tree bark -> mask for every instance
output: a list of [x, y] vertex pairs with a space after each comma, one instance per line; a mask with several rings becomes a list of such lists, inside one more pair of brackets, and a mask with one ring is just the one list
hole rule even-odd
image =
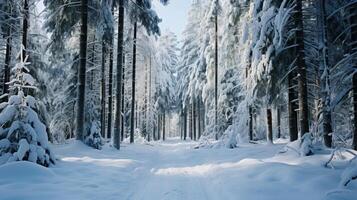
[[326, 42], [327, 42], [326, 16], [325, 9], [325, 0], [318, 0], [318, 7], [319, 12], [317, 18], [317, 23], [319, 31], [319, 41], [318, 41], [320, 45], [319, 52], [320, 57], [319, 62], [319, 74], [320, 78], [319, 82], [321, 83], [320, 89], [322, 112], [322, 123], [323, 127], [322, 132], [324, 139], [325, 146], [332, 147], [332, 135], [333, 129], [332, 130], [331, 108], [330, 101], [331, 97], [330, 92], [330, 71], [328, 63], [328, 50]]
[[267, 109], [267, 115], [268, 131], [267, 138], [270, 143], [273, 143], [273, 137], [272, 122], [272, 113], [271, 109]]
[[115, 148], [120, 149], [120, 144], [121, 138], [120, 140], [121, 132], [120, 134], [121, 124], [121, 106], [123, 93], [122, 88], [122, 76], [123, 66], [124, 44], [124, 0], [119, 0], [118, 17], [118, 39], [117, 66], [117, 75], [116, 96], [116, 107], [115, 118], [114, 133], [113, 144]]
[[252, 141], [253, 141], [253, 110], [251, 106], [249, 106], [249, 140]]
[[158, 126], [156, 140], [160, 140], [161, 128], [162, 123], [161, 122], [161, 115], [162, 114], [158, 113], [157, 118], [158, 118], [157, 121], [157, 128]]
[[189, 136], [192, 141], [193, 138], [193, 122], [192, 124], [193, 120], [192, 109], [192, 105], [188, 105], [189, 107], [188, 106], [189, 110]]
[[135, 102], [135, 88], [136, 70], [136, 54], [137, 36], [137, 22], [134, 22], [134, 27], [133, 46], [133, 58], [132, 65], [133, 63], [132, 70], [132, 90], [131, 109], [131, 114], [132, 112], [131, 119], [131, 124], [130, 139], [130, 143], [134, 143], [134, 124]]
[[201, 99], [199, 98], [197, 102], [197, 107], [198, 115], [197, 113], [198, 119], [197, 117], [198, 125], [198, 130], [197, 139], [198, 139], [200, 138], [202, 129], [201, 124]]
[[192, 100], [192, 104], [193, 120], [193, 140], [196, 140], [197, 130], [197, 118], [196, 103], [196, 98], [193, 98]]
[[[107, 131], [107, 138], [109, 138], [109, 140], [112, 136], [112, 128], [113, 104], [113, 100], [112, 102], [113, 94], [113, 73], [114, 61], [113, 57], [114, 47], [114, 35], [111, 35], [109, 46], [108, 51], [109, 49], [109, 70], [108, 74], [109, 78], [108, 83], [108, 104]], [[111, 9], [112, 15], [114, 18], [114, 2], [112, 2], [112, 7]]]
[[148, 91], [149, 89], [148, 101], [148, 105], [149, 119], [149, 124], [150, 130], [148, 130], [149, 139], [151, 134], [154, 140], [154, 134], [155, 132], [153, 130], [153, 112], [151, 102], [152, 104], [151, 97], [152, 81], [152, 56], [150, 51], [149, 66], [149, 86]]
[[354, 109], [353, 113], [354, 117], [353, 124], [354, 124], [353, 137], [352, 148], [357, 151], [357, 72], [356, 74], [357, 68], [357, 55], [356, 57], [357, 51], [357, 3], [356, 3], [352, 5], [350, 12], [351, 33], [351, 51], [353, 66], [354, 72], [352, 83], [353, 91], [353, 109]]
[[277, 138], [281, 138], [281, 110], [279, 106], [277, 109], [277, 127], [278, 129], [277, 134]]
[[[26, 58], [27, 44], [28, 29], [29, 25], [28, 26], [29, 16], [29, 5], [28, 0], [24, 0], [24, 4], [23, 8], [24, 12], [23, 18], [22, 39], [22, 44], [24, 48], [23, 51], [23, 59], [25, 59]], [[83, 2], [82, 3], [83, 5]]]
[[184, 109], [184, 140], [186, 140], [187, 136], [187, 109], [185, 104]]
[[124, 53], [123, 55], [123, 62], [122, 79], [122, 89], [121, 89], [123, 96], [121, 104], [121, 129], [120, 133], [121, 137], [120, 136], [122, 142], [123, 141], [125, 137], [125, 113], [125, 100], [124, 96], [125, 92], [125, 68], [126, 58]]
[[88, 9], [88, 0], [81, 0], [81, 21], [80, 44], [80, 63], [78, 73], [77, 97], [77, 114], [76, 118], [77, 126], [77, 131], [76, 139], [79, 140], [84, 140], [84, 124], [85, 118], [84, 120], [85, 104], [85, 96], [86, 74], [86, 70], [87, 48], [87, 31]]
[[295, 22], [297, 29], [296, 33], [297, 55], [297, 63], [298, 79], [298, 83], [299, 97], [298, 95], [299, 103], [299, 111], [301, 136], [305, 135], [304, 134], [309, 132], [308, 109], [308, 96], [307, 89], [306, 68], [305, 57], [304, 32], [303, 19], [302, 4], [303, 0], [297, 0], [295, 10], [296, 8], [295, 18]]
[[166, 137], [166, 113], [164, 110], [163, 115], [163, 129], [162, 140], [165, 141]]
[[108, 113], [107, 132], [107, 138], [109, 138], [110, 140], [112, 133], [112, 125], [113, 107], [113, 100], [112, 102], [113, 94], [113, 55], [113, 39], [111, 39], [111, 41], [109, 49], [109, 70], [108, 93]]
[[138, 103], [139, 102], [135, 101], [135, 124], [134, 129], [137, 129], [138, 128], [138, 124], [140, 124], [140, 112], [138, 108]]
[[296, 93], [294, 87], [294, 83], [293, 78], [294, 80], [295, 73], [291, 72], [288, 76], [288, 89], [289, 87], [288, 96], [288, 105], [289, 123], [289, 129], [290, 141], [292, 142], [298, 139], [298, 129], [297, 118], [297, 114], [296, 110], [298, 107], [295, 101], [296, 99]]
[[[5, 60], [4, 71], [3, 94], [9, 94], [9, 85], [6, 83], [10, 82], [10, 68], [11, 58], [12, 44], [11, 33], [11, 29], [9, 25], [8, 29], [6, 41], [6, 47]], [[6, 102], [8, 99], [8, 97], [5, 97], [4, 101]]]
[[106, 89], [105, 72], [105, 67], [106, 61], [105, 63], [106, 57], [106, 48], [104, 40], [102, 42], [102, 58], [101, 79], [101, 100], [101, 134], [104, 139], [105, 137], [105, 124], [106, 117], [105, 119], [106, 113]]
[[[218, 126], [218, 12], [216, 12], [215, 17], [215, 139], [217, 140], [219, 139]], [[218, 6], [218, 0], [216, 0], [217, 5], [215, 6]]]

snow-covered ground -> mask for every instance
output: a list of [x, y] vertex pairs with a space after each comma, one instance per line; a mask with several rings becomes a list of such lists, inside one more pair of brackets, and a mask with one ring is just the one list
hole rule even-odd
[[260, 144], [251, 144], [243, 145], [236, 149], [192, 149], [197, 144], [193, 142], [183, 142], [177, 139], [172, 139], [166, 142], [146, 144], [124, 145], [119, 152], [106, 145], [102, 151], [92, 149], [76, 141], [72, 141], [68, 144], [53, 147], [54, 152], [61, 160], [54, 166], [48, 169], [28, 162], [18, 162], [0, 166], [0, 200], [15, 199], [38, 199], [85, 200], [89, 199], [118, 200], [142, 200], [146, 199], [161, 200], [189, 199], [196, 200], [204, 199], [221, 200], [237, 199], [242, 200], [293, 200], [344, 199], [353, 200], [357, 195], [357, 183], [352, 183], [348, 188], [339, 189], [339, 185], [342, 168], [329, 169], [322, 166], [329, 156], [323, 155], [300, 158], [293, 152], [282, 154], [277, 153], [283, 148], [283, 144], [270, 145]]

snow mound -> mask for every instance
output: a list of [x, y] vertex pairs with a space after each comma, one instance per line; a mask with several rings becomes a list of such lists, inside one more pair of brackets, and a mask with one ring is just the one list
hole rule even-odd
[[350, 164], [345, 170], [342, 174], [341, 176], [341, 180], [340, 185], [341, 187], [345, 187], [352, 181], [357, 179], [357, 160], [355, 157], [351, 162]]
[[[3, 181], [6, 180], [10, 181], [15, 179], [16, 177], [16, 182], [31, 182], [35, 180], [47, 179], [55, 176], [55, 174], [49, 169], [38, 164], [26, 161], [21, 161], [17, 162], [14, 162], [5, 164], [1, 166], [0, 167], [0, 176]], [[16, 174], [16, 176], [13, 175]]]

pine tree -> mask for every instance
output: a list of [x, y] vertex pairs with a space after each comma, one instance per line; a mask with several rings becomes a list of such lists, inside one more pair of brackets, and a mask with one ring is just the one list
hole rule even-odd
[[6, 104], [6, 107], [0, 112], [0, 124], [2, 128], [0, 130], [0, 164], [15, 161], [22, 161], [24, 160], [36, 163], [47, 167], [55, 163], [55, 158], [49, 146], [46, 127], [40, 120], [36, 112], [38, 101], [33, 97], [24, 93], [26, 91], [32, 90], [36, 89], [35, 85], [35, 79], [29, 74], [28, 67], [31, 64], [27, 61], [29, 56], [24, 57], [24, 47], [22, 46], [19, 55], [19, 61], [12, 70], [14, 74], [14, 79], [10, 82], [11, 88], [16, 94], [11, 96]]

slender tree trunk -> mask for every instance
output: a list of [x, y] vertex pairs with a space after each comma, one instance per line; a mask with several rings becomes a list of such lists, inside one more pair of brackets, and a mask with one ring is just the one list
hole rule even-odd
[[86, 70], [87, 48], [87, 31], [88, 9], [88, 0], [81, 0], [81, 21], [80, 44], [80, 63], [78, 72], [77, 97], [77, 121], [76, 119], [77, 127], [77, 132], [76, 139], [78, 140], [82, 140], [83, 142], [84, 136], [84, 124], [85, 118], [84, 120], [85, 104], [85, 96], [86, 74]]
[[135, 129], [138, 128], [138, 122], [140, 125], [140, 118], [139, 120], [140, 116], [140, 111], [138, 109], [138, 104], [136, 100], [135, 102], [135, 126], [134, 127]]
[[148, 139], [149, 141], [147, 128], [148, 122], [148, 117], [147, 119], [148, 113], [148, 94], [149, 96], [148, 91], [148, 66], [149, 65], [145, 64], [145, 89], [144, 94], [145, 92], [144, 101], [144, 106], [143, 104], [144, 109], [143, 110], [144, 114], [143, 129], [143, 133]]
[[184, 109], [184, 140], [186, 140], [187, 136], [187, 109], [185, 104]]
[[125, 68], [126, 58], [124, 53], [123, 56], [123, 63], [122, 80], [122, 87], [121, 92], [122, 90], [123, 98], [121, 100], [121, 131], [120, 130], [121, 136], [121, 141], [123, 141], [125, 137], [125, 106], [125, 100], [124, 96], [125, 92]]
[[113, 94], [113, 42], [111, 38], [111, 41], [109, 49], [109, 73], [108, 92], [108, 112], [107, 133], [107, 138], [111, 138], [112, 129], [112, 125], [113, 107], [113, 100], [112, 102]]
[[193, 115], [194, 117], [193, 112], [193, 108], [192, 110], [193, 105], [192, 104], [194, 103], [191, 103], [190, 106], [190, 137], [192, 141], [193, 139], [193, 127], [194, 129], [193, 124], [194, 119], [192, 118], [194, 118]]
[[183, 140], [183, 113], [182, 106], [181, 104], [180, 115], [179, 121], [180, 127], [179, 126], [180, 131], [180, 139]]
[[357, 74], [356, 72], [353, 76], [352, 85], [353, 83], [353, 118], [354, 116], [353, 125], [354, 125], [353, 136], [352, 148], [355, 150], [357, 150]]
[[[219, 139], [218, 126], [218, 13], [216, 13], [215, 16], [215, 139], [217, 140]], [[216, 3], [218, 4], [218, 0], [216, 0]]]
[[158, 113], [157, 118], [157, 128], [158, 126], [156, 140], [160, 140], [161, 128], [161, 117], [160, 113]]
[[201, 99], [199, 98], [197, 102], [198, 117], [197, 121], [198, 119], [198, 135], [197, 139], [199, 139], [201, 136], [202, 127], [201, 126]]
[[134, 118], [135, 106], [134, 108], [135, 100], [135, 88], [136, 70], [136, 54], [137, 36], [137, 22], [134, 22], [134, 28], [133, 45], [133, 60], [132, 65], [133, 63], [132, 74], [132, 95], [131, 114], [132, 112], [131, 119], [131, 124], [130, 139], [130, 143], [134, 143]]
[[94, 68], [96, 67], [95, 60], [95, 47], [96, 39], [94, 34], [93, 39], [92, 50], [90, 58], [90, 63], [91, 61], [90, 65], [93, 69], [91, 71], [90, 69], [89, 75], [89, 79], [88, 77], [89, 81], [88, 81], [89, 83], [89, 89], [90, 89], [89, 93], [92, 93], [94, 88], [93, 83], [94, 83]]
[[164, 142], [166, 138], [166, 113], [164, 110], [163, 115], [163, 133], [162, 138]]
[[270, 143], [273, 143], [273, 137], [272, 122], [272, 113], [271, 109], [267, 109], [267, 115], [268, 131], [267, 138]]
[[149, 91], [148, 100], [148, 105], [149, 119], [148, 123], [149, 123], [150, 130], [148, 130], [149, 140], [152, 133], [154, 139], [154, 133], [156, 133], [152, 130], [153, 128], [153, 121], [152, 119], [153, 117], [151, 101], [152, 96], [151, 98], [152, 81], [152, 62], [151, 53], [150, 51], [149, 66], [149, 84], [148, 93]]
[[102, 42], [102, 61], [101, 76], [102, 74], [101, 89], [101, 134], [104, 139], [105, 136], [105, 131], [106, 107], [106, 90], [105, 73], [105, 68], [106, 52], [106, 48], [104, 40]]
[[196, 103], [196, 98], [193, 98], [192, 100], [192, 104], [193, 120], [193, 140], [196, 140], [197, 130], [197, 126], [196, 128], [197, 122], [197, 118]]
[[289, 89], [288, 96], [288, 105], [289, 123], [289, 129], [290, 141], [292, 142], [298, 139], [298, 131], [297, 118], [297, 114], [296, 110], [298, 107], [295, 101], [296, 99], [296, 93], [294, 87], [294, 83], [293, 78], [294, 80], [295, 73], [290, 73], [288, 76], [288, 85]]
[[[11, 58], [12, 45], [11, 28], [11, 24], [9, 21], [9, 20], [12, 15], [12, 6], [10, 2], [7, 2], [8, 4], [9, 9], [7, 14], [5, 16], [5, 22], [9, 24], [6, 26], [7, 30], [5, 35], [6, 43], [5, 60], [4, 67], [4, 71], [3, 84], [2, 88], [3, 94], [9, 94], [9, 85], [6, 83], [10, 82], [10, 72], [11, 66], [10, 68]], [[8, 101], [8, 96], [4, 98], [3, 101], [6, 102]]]
[[124, 44], [124, 0], [119, 0], [118, 17], [118, 42], [117, 63], [117, 75], [116, 96], [116, 107], [115, 118], [114, 133], [113, 143], [115, 148], [120, 149], [120, 144], [121, 138], [120, 140], [121, 132], [120, 134], [121, 124], [121, 106], [123, 93], [122, 88], [122, 76], [123, 66]]
[[281, 138], [281, 112], [280, 105], [277, 109], [277, 127], [278, 129], [277, 134], [277, 138]]
[[306, 68], [305, 57], [304, 32], [303, 19], [302, 4], [303, 0], [297, 0], [296, 3], [296, 8], [295, 6], [296, 11], [295, 16], [296, 16], [295, 21], [297, 29], [296, 33], [297, 53], [297, 67], [298, 75], [299, 105], [299, 116], [300, 118], [299, 123], [300, 121], [301, 136], [305, 135], [304, 134], [309, 132], [308, 109], [308, 94], [307, 89]]
[[[113, 76], [114, 58], [113, 60], [114, 54], [114, 35], [111, 35], [110, 41], [109, 44], [109, 70], [108, 74], [109, 78], [108, 85], [108, 114], [107, 121], [108, 119], [107, 126], [107, 138], [109, 138], [109, 140], [112, 136], [112, 128], [113, 104], [113, 100], [112, 102], [113, 94]], [[112, 7], [111, 9], [112, 15], [114, 18], [114, 2], [112, 2]]]
[[330, 101], [331, 97], [330, 90], [330, 71], [328, 63], [328, 50], [326, 42], [327, 42], [326, 16], [325, 9], [325, 0], [318, 0], [318, 7], [319, 13], [317, 17], [318, 26], [319, 32], [319, 42], [320, 46], [319, 53], [320, 57], [319, 62], [319, 68], [320, 82], [321, 84], [320, 89], [322, 109], [322, 118], [324, 142], [327, 147], [332, 147], [332, 135], [331, 135], [333, 131], [332, 127], [331, 108]]
[[249, 140], [252, 141], [253, 141], [253, 110], [251, 106], [249, 106]]
[[352, 89], [353, 95], [353, 107], [354, 111], [353, 112], [354, 118], [353, 122], [354, 126], [353, 135], [353, 139], [352, 148], [357, 151], [357, 72], [356, 74], [357, 68], [357, 55], [356, 57], [357, 51], [357, 3], [356, 3], [352, 5], [350, 12], [351, 33], [351, 51], [353, 66], [353, 68], [355, 72], [353, 76], [352, 84], [353, 90]]
[[[9, 25], [8, 29], [6, 41], [6, 47], [5, 60], [4, 71], [3, 94], [9, 94], [9, 85], [6, 83], [10, 82], [10, 67], [11, 57], [12, 45], [11, 32], [11, 28]], [[7, 97], [4, 99], [5, 103], [8, 99], [8, 97]]]
[[[23, 59], [25, 59], [26, 58], [27, 44], [28, 29], [29, 25], [28, 26], [29, 16], [29, 5], [28, 0], [24, 0], [23, 10], [24, 10], [23, 20], [22, 37], [22, 44], [24, 48], [23, 51]], [[83, 5], [83, 2], [82, 3]]]

